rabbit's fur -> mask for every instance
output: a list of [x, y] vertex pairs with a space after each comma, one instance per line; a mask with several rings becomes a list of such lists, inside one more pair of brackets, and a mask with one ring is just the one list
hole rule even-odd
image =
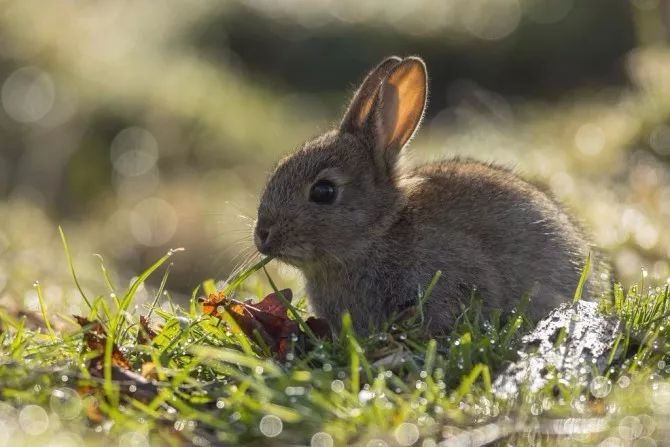
[[[255, 235], [258, 250], [299, 268], [304, 273], [310, 303], [316, 313], [338, 328], [343, 312], [350, 312], [356, 330], [367, 332], [407, 306], [416, 303], [419, 290], [426, 287], [439, 269], [443, 274], [425, 305], [426, 327], [432, 335], [448, 330], [476, 287], [484, 310], [509, 310], [526, 294], [531, 295], [530, 316], [538, 319], [561, 302], [572, 298], [590, 247], [580, 229], [551, 197], [506, 169], [469, 160], [454, 159], [407, 169], [401, 161], [401, 152], [421, 122], [426, 102], [427, 78], [424, 62], [417, 58], [390, 58], [384, 61], [371, 72], [359, 88], [339, 128], [306, 143], [296, 152], [280, 161], [261, 198]], [[337, 196], [331, 205], [309, 201], [313, 185], [322, 178], [334, 184]], [[587, 285], [594, 293], [601, 271], [597, 271]]]

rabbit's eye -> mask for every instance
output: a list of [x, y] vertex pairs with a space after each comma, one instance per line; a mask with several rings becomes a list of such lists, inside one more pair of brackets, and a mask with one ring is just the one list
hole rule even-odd
[[311, 187], [309, 200], [318, 204], [332, 204], [336, 197], [336, 186], [331, 182], [327, 180], [319, 180]]

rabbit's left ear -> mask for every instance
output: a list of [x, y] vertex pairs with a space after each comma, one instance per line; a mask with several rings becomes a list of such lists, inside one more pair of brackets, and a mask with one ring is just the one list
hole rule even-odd
[[340, 127], [341, 131], [355, 134], [363, 131], [367, 122], [369, 121], [378, 92], [382, 82], [386, 78], [393, 68], [402, 61], [399, 57], [393, 56], [384, 60], [370, 71], [356, 92], [344, 116]]
[[410, 57], [404, 59], [394, 67], [382, 83], [376, 99], [373, 127], [375, 147], [378, 162], [386, 163], [386, 169], [392, 169], [402, 148], [407, 144], [418, 128], [425, 110], [427, 99], [427, 71], [424, 63], [420, 58]]

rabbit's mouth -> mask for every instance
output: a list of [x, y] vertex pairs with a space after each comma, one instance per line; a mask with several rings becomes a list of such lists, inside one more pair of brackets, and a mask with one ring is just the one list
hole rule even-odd
[[297, 267], [299, 267], [309, 261], [309, 259], [314, 257], [314, 246], [310, 243], [302, 241], [295, 243], [286, 239], [286, 235], [279, 226], [267, 225], [259, 220], [254, 231], [254, 240], [257, 250], [262, 254], [276, 259], [284, 263]]
[[274, 258], [286, 264], [296, 267], [299, 267], [305, 262], [299, 258], [291, 256], [283, 255], [278, 255]]
[[296, 267], [300, 267], [307, 263], [312, 256], [311, 250], [301, 247], [290, 247], [292, 248], [282, 249], [278, 250], [275, 256], [280, 261], [285, 263]]
[[271, 257], [281, 262], [295, 267], [299, 267], [305, 263], [305, 258], [298, 253], [295, 253], [291, 250], [282, 250], [277, 247], [257, 247], [258, 251], [262, 254], [266, 256]]
[[314, 255], [312, 247], [307, 247], [297, 246], [299, 247], [281, 248], [274, 251], [272, 255], [273, 257], [281, 262], [298, 268], [302, 268], [314, 261]]

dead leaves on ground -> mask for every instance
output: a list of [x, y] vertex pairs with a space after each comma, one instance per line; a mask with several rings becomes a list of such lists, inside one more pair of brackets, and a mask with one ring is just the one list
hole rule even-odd
[[[150, 361], [142, 365], [142, 374], [138, 374], [132, 370], [130, 363], [115, 343], [112, 346], [112, 359], [111, 379], [118, 384], [122, 394], [147, 403], [157, 395], [158, 389], [151, 375], [144, 373], [153, 370], [145, 367]], [[72, 315], [84, 331], [84, 340], [88, 349], [98, 354], [89, 361], [87, 368], [92, 377], [100, 379], [104, 378], [105, 351], [107, 342], [107, 333], [103, 325], [98, 320], [92, 321], [80, 316]], [[86, 407], [86, 414], [93, 423], [104, 419], [94, 399], [91, 405]], [[90, 385], [78, 387], [78, 392], [82, 395], [90, 395], [95, 393], [96, 389]], [[148, 320], [143, 323], [148, 327]]]
[[[300, 327], [297, 321], [289, 318], [288, 309], [284, 302], [290, 302], [293, 294], [289, 288], [275, 293], [272, 293], [256, 304], [249, 300], [244, 302], [228, 298], [222, 293], [214, 293], [202, 300], [203, 313], [219, 318], [224, 320], [224, 313], [228, 313], [246, 336], [253, 340], [262, 341], [278, 359], [285, 360], [290, 352], [293, 343], [304, 345], [307, 344], [307, 335]], [[331, 330], [327, 322], [321, 318], [310, 317], [304, 322], [313, 335], [321, 339], [329, 339], [332, 335]]]
[[150, 343], [158, 335], [149, 325], [149, 321], [148, 317], [142, 315], [139, 317], [140, 327], [138, 334], [138, 343], [146, 345]]
[[[84, 335], [84, 340], [90, 351], [100, 352], [99, 356], [93, 359], [91, 365], [95, 362], [98, 364], [96, 368], [88, 368], [93, 376], [102, 377], [102, 366], [104, 353], [107, 340], [107, 335], [105, 329], [99, 321], [91, 321], [81, 316], [73, 315], [79, 325], [85, 330]], [[112, 362], [114, 366], [128, 370], [131, 368], [129, 362], [115, 344], [113, 344], [112, 353]]]
[[[226, 313], [235, 321], [230, 330], [239, 330], [247, 336], [269, 350], [270, 354], [283, 361], [294, 351], [305, 352], [313, 346], [313, 337], [320, 339], [328, 339], [332, 337], [331, 328], [325, 320], [311, 317], [305, 321], [309, 335], [305, 333], [296, 320], [289, 318], [288, 307], [283, 303], [290, 302], [292, 294], [290, 289], [270, 294], [258, 303], [247, 301], [243, 302], [227, 298], [222, 293], [210, 294], [207, 298], [202, 300], [203, 313], [223, 320]], [[113, 342], [111, 360], [111, 378], [118, 386], [122, 396], [148, 402], [158, 394], [158, 388], [156, 383], [157, 371], [154, 362], [146, 361], [139, 366], [141, 373], [134, 372], [129, 360]], [[84, 341], [88, 350], [97, 354], [89, 362], [88, 369], [93, 379], [104, 379], [105, 354], [108, 334], [103, 324], [97, 320], [92, 321], [84, 317], [73, 316], [82, 328]], [[137, 336], [138, 344], [151, 344], [158, 334], [150, 325], [147, 317], [140, 315]], [[94, 404], [86, 408], [86, 413], [92, 422], [99, 422], [104, 418], [99, 407]], [[79, 394], [102, 396], [95, 382], [78, 388]]]

